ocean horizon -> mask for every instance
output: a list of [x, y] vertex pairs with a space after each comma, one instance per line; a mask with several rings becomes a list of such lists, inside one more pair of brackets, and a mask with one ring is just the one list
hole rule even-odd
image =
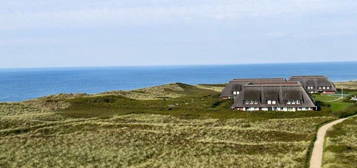
[[161, 66], [134, 66], [112, 67], [69, 67], [47, 68], [18, 68], [0, 69], [0, 102], [14, 102], [27, 100], [39, 97], [62, 93], [87, 93], [91, 94], [115, 90], [129, 90], [142, 88], [171, 83], [180, 82], [190, 84], [216, 84], [225, 83], [234, 78], [262, 78], [279, 77], [288, 78], [295, 75], [324, 75], [328, 77], [333, 81], [348, 81], [357, 79], [357, 71], [353, 71], [357, 66], [357, 62], [325, 62], [323, 63], [282, 63], [260, 64], [217, 65], [183, 65]]

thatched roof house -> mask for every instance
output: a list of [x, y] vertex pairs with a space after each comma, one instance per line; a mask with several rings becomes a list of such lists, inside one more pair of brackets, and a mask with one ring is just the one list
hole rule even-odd
[[242, 91], [243, 85], [251, 83], [273, 83], [282, 82], [286, 82], [286, 79], [282, 78], [248, 78], [244, 79], [234, 79], [229, 82], [223, 90], [220, 97], [226, 99], [230, 99], [234, 98], [234, 96], [238, 94]]
[[323, 76], [293, 76], [288, 80], [291, 81], [299, 81], [307, 92], [310, 93], [318, 93], [333, 94], [336, 92], [336, 88], [334, 84], [330, 81], [329, 81], [327, 77]]
[[301, 111], [312, 110], [316, 109], [316, 107], [309, 95], [306, 92], [299, 82], [292, 82], [285, 81], [281, 82], [254, 83], [242, 84], [241, 92], [235, 96], [234, 101], [232, 108], [235, 109], [245, 111]]

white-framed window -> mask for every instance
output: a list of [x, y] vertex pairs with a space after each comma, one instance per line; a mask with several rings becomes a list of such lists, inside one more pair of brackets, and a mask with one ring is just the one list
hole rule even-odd
[[288, 101], [287, 104], [291, 104], [291, 101]]
[[323, 88], [324, 89], [326, 89], [325, 85]]
[[327, 85], [326, 89], [330, 89], [329, 85], [328, 87]]
[[233, 95], [239, 95], [241, 93], [238, 91], [233, 91]]
[[278, 103], [274, 100], [267, 100], [267, 104], [275, 104]]
[[255, 100], [246, 100], [245, 99], [244, 104], [249, 105], [247, 104], [253, 105], [253, 104], [257, 105], [259, 102]]
[[296, 100], [296, 104], [301, 104], [300, 100]]

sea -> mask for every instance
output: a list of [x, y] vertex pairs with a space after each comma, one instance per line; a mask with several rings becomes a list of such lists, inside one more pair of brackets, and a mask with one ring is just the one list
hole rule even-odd
[[0, 69], [0, 102], [17, 102], [54, 94], [65, 93], [97, 93], [115, 90], [129, 90], [165, 84], [178, 82], [190, 84], [220, 84], [225, 83], [234, 78], [259, 78], [282, 77], [287, 78], [294, 75], [324, 75], [329, 77], [333, 81], [344, 81], [357, 80], [357, 62], [331, 62], [327, 63], [295, 63], [273, 64], [253, 64], [231, 65], [206, 65], [184, 66], [142, 66], [120, 67], [92, 67], [70, 68], [42, 68]]

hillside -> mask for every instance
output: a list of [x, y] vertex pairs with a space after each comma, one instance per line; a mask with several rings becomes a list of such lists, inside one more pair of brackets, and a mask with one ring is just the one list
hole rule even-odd
[[340, 88], [352, 90], [357, 90], [357, 81], [348, 81], [344, 82], [336, 82], [335, 84], [338, 89], [342, 89]]
[[332, 129], [328, 132], [326, 140], [324, 158], [324, 164], [323, 168], [337, 167], [350, 168], [355, 168], [357, 164], [357, 147], [355, 142], [357, 141], [357, 116], [337, 125]]
[[0, 103], [0, 167], [137, 167], [239, 167], [243, 168], [260, 167], [286, 167], [299, 168], [305, 167], [309, 156], [309, 151], [317, 126], [338, 117], [340, 113], [331, 113], [328, 104], [323, 111], [305, 112], [242, 112], [230, 110], [231, 101], [219, 99], [221, 85], [200, 85], [196, 86], [178, 83], [130, 91], [118, 91], [91, 95], [87, 94], [62, 94], [40, 98], [20, 103]]

